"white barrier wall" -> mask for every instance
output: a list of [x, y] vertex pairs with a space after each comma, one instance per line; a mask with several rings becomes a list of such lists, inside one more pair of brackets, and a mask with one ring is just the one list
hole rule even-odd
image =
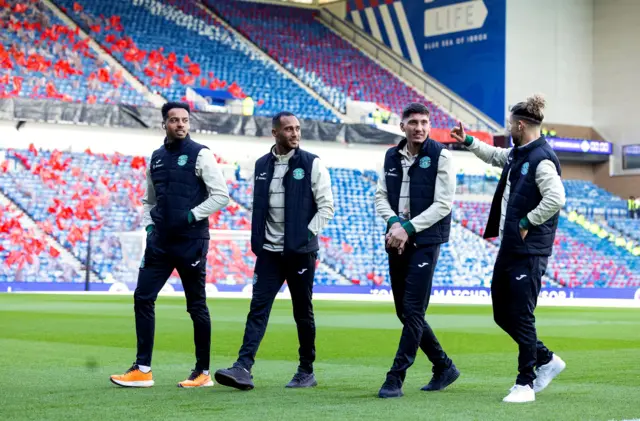
[[[506, 104], [510, 107], [533, 93], [542, 92], [549, 101], [545, 120], [552, 123], [587, 126], [593, 126], [593, 86], [594, 0], [507, 0], [506, 53]], [[607, 3], [616, 1], [602, 0]]]
[[[608, 141], [614, 142], [614, 154], [611, 164], [610, 175], [640, 175], [640, 170], [622, 170], [621, 145], [632, 144], [640, 144], [640, 129], [637, 122], [637, 107], [640, 90], [638, 79], [640, 64], [640, 24], [637, 20], [640, 16], [640, 0], [595, 0], [594, 51], [594, 126]], [[638, 192], [638, 189], [629, 188], [629, 193]], [[638, 180], [634, 179], [636, 187]]]

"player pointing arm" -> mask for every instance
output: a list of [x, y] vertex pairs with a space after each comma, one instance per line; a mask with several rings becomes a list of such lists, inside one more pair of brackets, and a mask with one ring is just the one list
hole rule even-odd
[[560, 176], [561, 172], [560, 163], [552, 148], [541, 134], [540, 127], [543, 121], [544, 99], [537, 95], [513, 106], [508, 126], [515, 148], [506, 149], [490, 146], [466, 134], [461, 124], [451, 130], [451, 137], [463, 144], [483, 161], [503, 169], [493, 200], [484, 238], [500, 236], [502, 242], [494, 268], [491, 288], [494, 319], [499, 326], [515, 340], [519, 348], [518, 369], [519, 373], [510, 394], [504, 398], [504, 402], [527, 402], [535, 400], [535, 393], [543, 390], [565, 367], [565, 363], [539, 340], [536, 334], [534, 312], [541, 286], [541, 278], [547, 267], [548, 258], [552, 252], [560, 211], [565, 201], [565, 192]]

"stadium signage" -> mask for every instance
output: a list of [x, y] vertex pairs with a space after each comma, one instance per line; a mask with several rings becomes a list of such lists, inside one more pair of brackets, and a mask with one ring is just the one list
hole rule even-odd
[[626, 155], [640, 156], [640, 145], [626, 145], [628, 146], [623, 146], [623, 153]]
[[591, 140], [572, 139], [562, 138], [548, 138], [547, 140], [549, 144], [555, 151], [562, 152], [587, 153], [587, 154], [612, 155], [612, 144], [608, 142]]
[[[555, 300], [610, 299], [640, 301], [640, 288], [542, 288], [539, 298]], [[5, 292], [11, 293], [16, 292], [84, 292], [84, 283], [17, 282], [0, 282], [0, 293]], [[389, 286], [316, 285], [314, 289], [314, 294], [327, 294], [347, 296], [391, 296], [392, 292]], [[487, 298], [491, 296], [491, 291], [489, 287], [434, 287], [432, 291], [432, 297], [454, 297]], [[123, 283], [117, 282], [112, 284], [106, 283], [90, 283], [90, 290], [96, 292], [121, 294], [134, 292], [136, 283]], [[207, 293], [224, 295], [228, 293], [241, 293], [251, 297], [252, 284], [223, 284], [211, 285], [207, 284]], [[183, 293], [182, 283], [178, 282], [174, 284], [167, 283], [161, 293]], [[283, 295], [288, 295], [287, 287], [283, 286], [280, 292]]]
[[[435, 79], [497, 122], [502, 123], [505, 117], [506, 22], [506, 0], [347, 0], [347, 19], [401, 55], [409, 62]], [[464, 57], [467, 63], [473, 63], [472, 70], [459, 65], [459, 57]]]
[[452, 5], [427, 9], [424, 14], [425, 18], [424, 36], [428, 37], [448, 34], [480, 28], [483, 26], [488, 14], [488, 10], [484, 2], [480, 1], [469, 1]]

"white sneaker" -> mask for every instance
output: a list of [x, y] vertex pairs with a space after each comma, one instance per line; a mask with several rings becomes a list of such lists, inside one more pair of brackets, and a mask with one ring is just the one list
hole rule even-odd
[[539, 367], [536, 373], [537, 377], [533, 382], [534, 390], [536, 393], [540, 392], [546, 388], [556, 376], [562, 372], [565, 368], [566, 364], [561, 358], [554, 354], [553, 353], [552, 360], [548, 363]]
[[535, 401], [535, 393], [531, 386], [527, 385], [519, 385], [515, 384], [510, 390], [510, 393], [503, 400], [503, 402], [516, 403], [520, 403], [531, 402]]

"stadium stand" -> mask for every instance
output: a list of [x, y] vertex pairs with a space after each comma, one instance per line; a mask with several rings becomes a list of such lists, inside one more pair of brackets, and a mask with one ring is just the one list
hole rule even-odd
[[236, 98], [252, 97], [256, 102], [255, 115], [271, 116], [285, 108], [305, 118], [327, 121], [339, 121], [338, 117], [292, 80], [287, 77], [274, 65], [254, 51], [248, 44], [228, 31], [198, 6], [194, 0], [173, 0], [161, 2], [154, 0], [126, 1], [83, 0], [78, 2], [71, 0], [55, 0], [57, 4], [79, 25], [93, 37], [143, 83], [168, 100], [179, 100], [185, 97], [187, 87], [229, 91]]
[[56, 282], [81, 282], [84, 275], [76, 270], [73, 266], [62, 261], [59, 251], [48, 244], [43, 232], [38, 233], [34, 228], [27, 228], [22, 210], [13, 205], [0, 205], [0, 261], [0, 282], [16, 281], [21, 282], [35, 282], [39, 281]]
[[[82, 262], [86, 260], [89, 229], [92, 231], [92, 268], [102, 278], [112, 277], [118, 280], [134, 282], [136, 273], [123, 265], [124, 255], [119, 233], [141, 230], [141, 198], [144, 191], [144, 171], [146, 167], [145, 158], [117, 155], [93, 154], [90, 150], [80, 153], [71, 153], [56, 151], [39, 151], [32, 146], [27, 150], [5, 150], [6, 160], [15, 163], [16, 171], [0, 171], [0, 190], [23, 209], [62, 245]], [[208, 283], [248, 283], [252, 279], [255, 257], [249, 250], [248, 241], [244, 240], [210, 241], [210, 252], [208, 256]], [[226, 208], [210, 217], [210, 228], [221, 230], [250, 230], [250, 216], [242, 206], [232, 203]], [[317, 280], [326, 284], [340, 282], [319, 266]], [[237, 183], [231, 183], [230, 191], [238, 190]], [[3, 244], [7, 256], [13, 250]], [[20, 261], [10, 260], [8, 266], [12, 266]], [[83, 276], [72, 279], [79, 282], [83, 280]], [[26, 257], [35, 254], [27, 249]], [[3, 225], [7, 230], [13, 226]]]
[[[0, 189], [83, 263], [87, 253], [88, 230], [92, 229], [92, 262], [94, 271], [103, 279], [109, 276], [130, 281], [135, 272], [122, 267], [123, 253], [118, 233], [140, 229], [145, 158], [117, 155], [94, 154], [90, 150], [80, 153], [53, 151], [39, 151], [30, 146], [29, 150], [6, 150], [6, 158], [16, 164], [17, 170], [0, 172]], [[364, 172], [341, 168], [331, 168], [336, 207], [336, 215], [321, 237], [320, 261], [339, 275], [332, 274], [319, 264], [317, 282], [323, 284], [388, 285], [388, 265], [383, 244], [384, 226], [375, 214], [373, 198], [377, 176], [373, 171]], [[625, 249], [615, 245], [607, 238], [600, 238], [562, 215], [554, 254], [546, 272], [551, 282], [572, 287], [603, 287], [640, 286], [640, 262]], [[499, 240], [485, 241], [481, 239], [489, 209], [489, 202], [458, 201], [453, 211], [454, 221], [450, 243], [444, 245], [434, 281], [436, 285], [488, 285]], [[208, 283], [247, 283], [251, 281], [255, 259], [246, 240], [211, 241], [208, 262]], [[230, 194], [236, 202], [210, 218], [212, 229], [233, 230], [250, 228], [251, 182], [246, 180], [229, 181]], [[47, 266], [52, 258], [40, 251], [40, 268]], [[7, 257], [11, 251], [5, 238], [2, 253]], [[25, 260], [23, 264], [35, 278], [31, 263]], [[82, 276], [76, 273], [70, 280], [81, 282]], [[476, 182], [485, 183], [480, 176]]]
[[[574, 210], [591, 218], [602, 217], [607, 219], [612, 218], [627, 217], [627, 205], [625, 200], [619, 197], [589, 181], [565, 179], [563, 182], [565, 188], [567, 200], [565, 210], [569, 212]], [[477, 194], [492, 195], [496, 188], [500, 173], [494, 169], [490, 169], [486, 175], [464, 174], [458, 174], [457, 181], [458, 193], [467, 194]]]
[[[449, 128], [456, 120], [316, 20], [313, 10], [224, 0], [113, 1], [87, 0], [54, 0], [55, 4], [150, 89], [170, 100], [184, 99], [186, 87], [228, 90], [235, 98], [253, 97], [257, 102], [256, 115], [270, 116], [283, 109], [317, 120], [335, 121], [339, 118], [236, 35], [219, 23], [202, 4], [207, 6], [342, 112], [348, 99], [372, 101], [398, 112], [410, 101], [421, 101], [430, 108], [433, 127]], [[32, 146], [27, 150], [5, 150], [0, 175], [0, 189], [15, 205], [0, 206], [0, 255], [3, 259], [0, 280], [13, 276], [20, 281], [82, 282], [85, 276], [77, 270], [86, 261], [90, 239], [92, 271], [101, 279], [135, 281], [136, 271], [123, 264], [128, 254], [121, 234], [140, 230], [145, 158], [121, 155], [37, 150]], [[0, 0], [0, 97], [25, 97], [77, 102], [149, 105], [124, 79], [121, 70], [108, 67], [80, 36], [78, 30], [67, 27], [41, 0]], [[566, 213], [562, 215], [546, 282], [572, 287], [640, 287], [640, 263], [631, 251], [640, 239], [640, 221], [626, 219], [626, 201], [595, 185], [583, 180], [564, 180], [567, 196]], [[384, 226], [375, 213], [373, 201], [377, 173], [330, 167], [336, 201], [336, 215], [322, 235], [316, 282], [325, 285], [389, 285], [388, 266], [384, 244]], [[488, 286], [499, 241], [481, 239], [490, 205], [485, 201], [466, 201], [463, 195], [492, 195], [497, 183], [497, 173], [490, 171], [483, 175], [458, 173], [459, 201], [454, 204], [451, 241], [443, 246], [433, 285]], [[250, 284], [255, 260], [246, 239], [211, 240], [208, 258], [208, 283]], [[209, 218], [211, 227], [217, 230], [249, 230], [252, 183], [240, 179], [228, 182], [233, 204]], [[23, 212], [78, 260], [79, 266], [62, 262], [56, 249], [48, 246], [42, 234], [22, 225]], [[618, 240], [591, 228], [600, 217], [608, 218], [608, 231], [617, 230]]]
[[122, 103], [134, 105], [148, 105], [145, 99], [126, 82], [120, 70], [111, 68], [105, 63], [91, 50], [87, 39], [81, 39], [79, 32], [66, 26], [40, 1], [2, 0], [0, 4], [0, 82], [0, 97], [23, 97], [74, 102], [101, 103]]
[[640, 242], [640, 219], [620, 218], [622, 219], [612, 219], [607, 221], [609, 225], [618, 230], [628, 237], [635, 241]]
[[497, 177], [494, 170], [490, 175], [465, 174], [461, 173], [457, 174], [457, 181], [456, 185], [457, 189], [457, 194], [467, 194], [488, 195], [492, 195], [497, 186], [497, 181], [499, 177], [499, 172]]
[[[388, 263], [384, 246], [385, 225], [376, 214], [373, 201], [377, 176], [373, 171], [362, 172], [357, 170], [330, 168], [336, 204], [336, 214], [325, 231], [323, 258], [326, 263], [341, 273], [355, 284], [364, 285], [389, 285]], [[491, 260], [495, 258], [496, 248], [457, 224], [453, 225], [450, 243], [443, 245], [434, 280], [435, 286], [449, 286], [453, 285], [470, 286], [484, 285], [492, 270]]]
[[392, 112], [400, 114], [403, 107], [412, 102], [422, 102], [430, 109], [432, 126], [436, 128], [450, 128], [458, 122], [428, 99], [419, 94], [388, 71], [380, 66], [342, 38], [338, 36], [314, 18], [314, 11], [300, 8], [223, 0], [205, 0], [204, 3], [223, 18], [232, 24], [236, 29], [270, 55], [342, 112], [346, 111], [347, 98], [360, 101], [369, 101], [388, 107]]
[[[376, 176], [374, 171], [363, 171], [341, 168], [330, 168], [335, 204], [335, 215], [320, 237], [321, 244], [320, 259], [354, 285], [389, 285], [388, 263], [384, 246], [384, 225], [376, 214], [373, 202]], [[451, 243], [443, 246], [439, 263], [434, 280], [434, 285], [440, 286], [449, 285], [483, 285], [491, 272], [492, 264], [497, 249], [462, 227], [454, 224]], [[230, 188], [230, 193], [235, 200], [249, 207], [251, 200], [251, 182], [235, 182]]]
[[640, 287], [640, 260], [629, 253], [625, 248], [618, 246], [608, 238], [602, 238], [579, 225], [570, 221], [562, 216], [558, 230], [565, 236], [566, 242], [560, 244], [560, 250], [570, 252], [574, 260], [574, 266], [568, 266], [567, 276], [575, 272], [584, 274], [583, 278], [578, 277], [578, 286], [615, 287]]
[[[631, 287], [640, 286], [640, 262], [625, 250], [615, 245], [607, 238], [601, 238], [574, 223], [569, 221], [567, 217], [561, 215], [555, 242], [554, 253], [550, 259], [546, 275], [555, 280], [562, 286], [575, 287], [600, 287], [613, 286], [620, 287], [627, 286]], [[490, 208], [490, 203], [466, 202], [457, 202], [453, 218], [477, 234], [483, 235]], [[499, 239], [491, 239], [494, 244], [499, 245]]]
[[593, 218], [595, 214], [601, 215], [607, 218], [626, 216], [627, 212], [627, 205], [625, 200], [590, 182], [582, 180], [564, 180], [564, 183], [567, 195], [567, 211], [575, 210], [583, 214], [588, 215]]
[[[140, 229], [141, 217], [141, 198], [144, 191], [143, 180], [146, 166], [144, 158], [119, 155], [97, 155], [88, 150], [83, 153], [71, 153], [39, 151], [32, 147], [26, 151], [7, 150], [6, 158], [18, 162], [17, 171], [3, 173], [0, 179], [0, 187], [5, 194], [28, 212], [33, 219], [45, 225], [56, 240], [83, 262], [87, 254], [88, 229], [92, 229], [94, 247], [92, 254], [93, 269], [103, 278], [110, 274], [115, 277], [125, 276], [128, 272], [119, 267], [123, 258], [117, 233]], [[221, 229], [242, 229], [249, 222], [236, 204], [211, 217], [211, 224]]]
[[[88, 233], [92, 229], [92, 268], [101, 279], [112, 277], [119, 280], [135, 281], [135, 270], [123, 267], [124, 254], [119, 233], [141, 229], [141, 197], [143, 192], [145, 158], [116, 154], [95, 154], [89, 150], [82, 152], [39, 151], [31, 147], [27, 150], [6, 150], [7, 163], [12, 162], [17, 170], [9, 171], [5, 163], [0, 174], [0, 190], [20, 207], [47, 232], [82, 262], [86, 260]], [[375, 172], [330, 167], [336, 204], [335, 217], [321, 236], [320, 263], [316, 281], [320, 284], [389, 285], [388, 265], [384, 248], [384, 225], [375, 214], [373, 199], [377, 177]], [[615, 244], [608, 238], [598, 236], [566, 217], [561, 215], [555, 250], [547, 270], [548, 282], [573, 287], [640, 287], [640, 262], [626, 249]], [[490, 279], [499, 240], [486, 241], [481, 238], [490, 206], [489, 202], [457, 201], [453, 211], [454, 221], [450, 243], [443, 246], [433, 285], [487, 286]], [[208, 283], [251, 283], [255, 259], [246, 240], [211, 241], [208, 259]], [[236, 202], [211, 217], [211, 229], [230, 230], [246, 230], [250, 229], [251, 182], [246, 180], [229, 181], [230, 194]], [[56, 264], [54, 257], [38, 246], [39, 253], [28, 252], [22, 257], [10, 262], [8, 266], [21, 263], [31, 280], [37, 278], [37, 272]], [[5, 259], [22, 245], [10, 244], [6, 235], [2, 240], [2, 252]], [[81, 282], [84, 276], [75, 273], [58, 279]], [[38, 255], [39, 267], [27, 260], [26, 255]], [[480, 177], [472, 179], [466, 178], [486, 186], [487, 181]], [[47, 273], [46, 279], [66, 269], [62, 268]], [[19, 229], [19, 224], [0, 231]], [[630, 233], [633, 229], [632, 224], [627, 224]]]

